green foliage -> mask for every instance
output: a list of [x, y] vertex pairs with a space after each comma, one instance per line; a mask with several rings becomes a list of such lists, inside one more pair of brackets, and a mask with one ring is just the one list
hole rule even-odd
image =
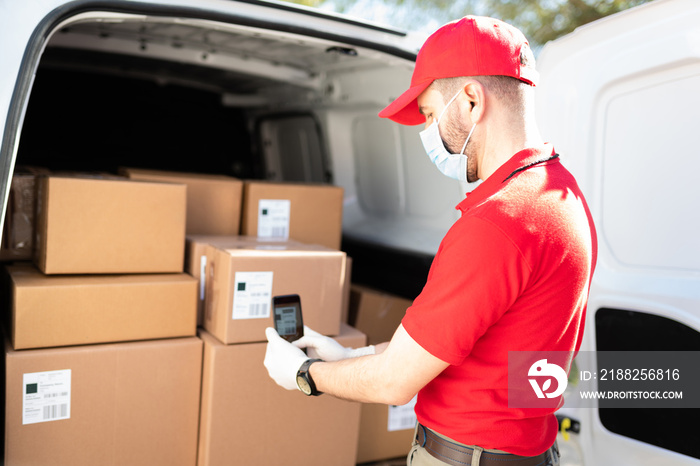
[[[417, 30], [425, 32], [433, 32], [425, 28], [442, 24], [469, 14], [492, 16], [510, 23], [521, 29], [535, 49], [554, 39], [570, 32], [579, 26], [651, 0], [287, 0], [292, 2], [312, 6], [322, 6], [343, 13], [357, 13], [359, 4], [363, 4], [364, 8], [359, 10], [365, 19], [392, 23], [392, 26], [408, 30]], [[395, 12], [388, 19], [372, 17], [373, 11], [380, 11], [379, 6], [387, 7]]]
[[286, 0], [291, 2], [292, 3], [298, 4], [310, 7], [317, 7], [321, 5], [325, 0]]
[[534, 46], [540, 45], [573, 31], [575, 28], [604, 17], [641, 4], [650, 0], [486, 0], [487, 8], [493, 16], [515, 25], [522, 30]]

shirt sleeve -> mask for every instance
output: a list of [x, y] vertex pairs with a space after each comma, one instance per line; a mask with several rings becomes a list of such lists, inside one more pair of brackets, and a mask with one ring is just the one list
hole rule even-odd
[[407, 312], [402, 322], [403, 327], [416, 342], [433, 355], [450, 364], [458, 365], [469, 355], [474, 345], [503, 315], [512, 305], [524, 289], [531, 272], [530, 268], [518, 247], [504, 231], [490, 221], [477, 217], [470, 216], [457, 221], [444, 238], [431, 267], [426, 285]]

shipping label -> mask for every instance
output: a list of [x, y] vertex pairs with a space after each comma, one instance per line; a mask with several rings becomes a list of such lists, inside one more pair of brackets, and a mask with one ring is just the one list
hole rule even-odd
[[273, 272], [236, 272], [234, 280], [234, 293], [232, 319], [245, 319], [266, 318], [270, 318], [270, 307], [272, 295]]
[[404, 405], [396, 406], [388, 406], [388, 432], [410, 429], [414, 429], [417, 421], [414, 409], [417, 400], [417, 396], [414, 396], [413, 399]]
[[60, 420], [70, 418], [71, 398], [71, 369], [23, 374], [23, 425]]
[[258, 222], [258, 227], [257, 236], [261, 238], [281, 238], [285, 239], [289, 238], [289, 232], [291, 204], [290, 200], [279, 200], [259, 199]]

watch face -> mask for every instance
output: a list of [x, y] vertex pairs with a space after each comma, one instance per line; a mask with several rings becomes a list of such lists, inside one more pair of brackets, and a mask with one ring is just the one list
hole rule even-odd
[[309, 395], [311, 394], [311, 388], [307, 380], [301, 376], [297, 376], [297, 377], [296, 381], [299, 388], [304, 394]]

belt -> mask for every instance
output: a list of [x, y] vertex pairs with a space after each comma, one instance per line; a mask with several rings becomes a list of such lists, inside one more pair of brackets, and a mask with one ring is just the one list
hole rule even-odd
[[456, 466], [468, 466], [472, 464], [472, 458], [480, 456], [477, 465], [482, 466], [544, 466], [555, 463], [550, 462], [552, 455], [560, 456], [556, 443], [549, 449], [540, 455], [532, 457], [521, 456], [505, 453], [495, 453], [483, 451], [479, 448], [472, 448], [450, 441], [439, 436], [425, 426], [418, 424], [416, 439], [417, 443], [424, 448], [431, 455], [437, 459], [449, 465]]

